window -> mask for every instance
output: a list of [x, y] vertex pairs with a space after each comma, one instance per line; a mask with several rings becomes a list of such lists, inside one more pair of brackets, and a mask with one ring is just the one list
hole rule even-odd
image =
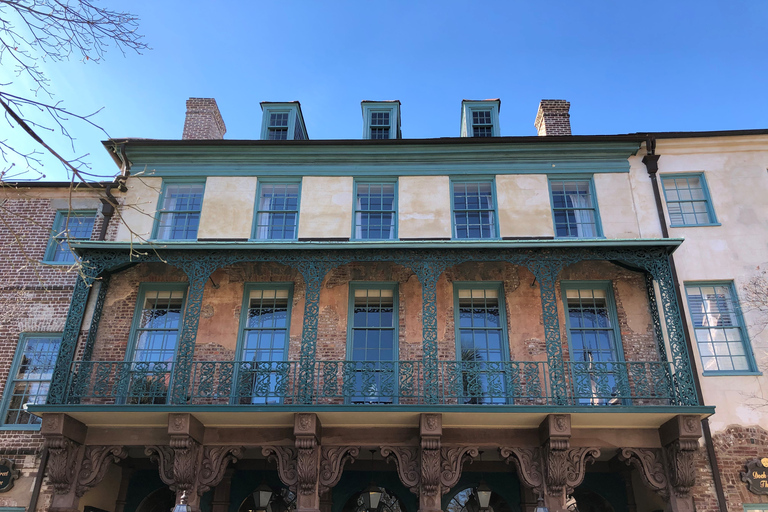
[[630, 391], [622, 389], [626, 380], [623, 367], [619, 364], [623, 359], [620, 336], [610, 282], [563, 282], [563, 293], [567, 314], [566, 319], [570, 351], [572, 383], [575, 396], [582, 405], [606, 405], [621, 404], [620, 396], [628, 396]]
[[239, 403], [263, 404], [280, 403], [287, 390], [289, 381], [289, 366], [287, 362], [292, 294], [292, 283], [245, 285], [245, 302], [241, 315], [241, 337], [239, 353], [240, 364], [237, 382], [237, 394]]
[[396, 200], [396, 183], [380, 183], [356, 182], [356, 190], [354, 238], [361, 240], [392, 240], [396, 238], [397, 211]]
[[268, 140], [288, 140], [288, 132], [289, 112], [282, 112], [280, 113], [270, 113], [269, 117], [268, 134]]
[[254, 238], [261, 240], [296, 240], [299, 214], [299, 203], [300, 183], [267, 183], [259, 182], [259, 189]]
[[281, 140], [304, 140], [308, 139], [306, 128], [304, 123], [300, 105], [298, 101], [292, 102], [261, 102], [261, 106], [263, 113], [261, 131], [261, 139], [274, 141]]
[[705, 179], [703, 173], [693, 175], [686, 175], [664, 176], [661, 180], [668, 211], [671, 226], [691, 226], [716, 225], [717, 223]]
[[490, 100], [462, 100], [461, 127], [460, 135], [463, 137], [494, 137], [500, 135], [499, 122], [500, 100], [496, 99]]
[[454, 283], [455, 293], [455, 314], [457, 359], [461, 361], [462, 383], [460, 402], [475, 404], [506, 403], [506, 392], [504, 362], [508, 360], [508, 344], [506, 340], [506, 324], [502, 299], [502, 286], [497, 283]]
[[56, 215], [51, 236], [46, 252], [44, 261], [53, 263], [71, 263], [75, 262], [75, 256], [69, 247], [68, 240], [89, 240], [92, 234], [93, 228], [95, 222], [96, 212], [92, 211], [73, 211], [63, 210], [57, 212]]
[[41, 419], [27, 412], [26, 408], [27, 404], [45, 404], [50, 383], [55, 366], [61, 342], [61, 334], [36, 334], [22, 333], [11, 369], [9, 379], [5, 389], [5, 398], [2, 411], [2, 420], [0, 424], [7, 426], [14, 424], [14, 428], [40, 424]]
[[401, 138], [400, 127], [400, 101], [383, 101], [379, 102], [367, 101], [363, 101], [361, 104], [364, 122], [363, 139], [397, 139]]
[[165, 404], [167, 399], [180, 332], [186, 284], [154, 284], [141, 286], [131, 334], [131, 341], [132, 350], [129, 354], [131, 363], [130, 378], [127, 401], [134, 404]]
[[491, 110], [472, 110], [472, 121], [473, 137], [491, 137], [493, 134], [493, 125], [491, 117]]
[[743, 508], [744, 512], [768, 512], [768, 504], [743, 504]]
[[692, 323], [704, 372], [752, 372], [756, 370], [753, 357], [749, 348], [747, 335], [741, 315], [732, 282], [721, 282], [717, 283], [686, 283], [685, 288]]
[[196, 240], [199, 223], [204, 191], [204, 183], [176, 182], [164, 182], [157, 219], [155, 231], [155, 238], [159, 240]]
[[550, 185], [555, 233], [556, 237], [571, 238], [593, 238], [601, 236], [598, 219], [595, 197], [591, 180], [566, 179], [549, 180]]
[[395, 284], [361, 283], [352, 283], [350, 287], [350, 307], [348, 360], [352, 362], [354, 379], [353, 387], [354, 391], [351, 401], [355, 403], [392, 403], [394, 399], [396, 380], [395, 366], [398, 336], [397, 329], [397, 289]]
[[453, 181], [452, 186], [453, 190], [452, 195], [454, 227], [454, 237], [458, 239], [484, 239], [497, 237], [495, 201], [493, 183], [489, 181], [473, 182], [465, 182]]

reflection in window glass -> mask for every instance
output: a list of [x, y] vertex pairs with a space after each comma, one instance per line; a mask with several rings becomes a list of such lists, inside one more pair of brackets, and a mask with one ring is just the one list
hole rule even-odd
[[493, 187], [491, 182], [453, 182], [454, 234], [457, 239], [471, 239], [494, 238], [496, 234], [496, 224], [493, 194]]
[[256, 219], [256, 227], [255, 238], [263, 240], [292, 240], [297, 238], [299, 198], [299, 183], [293, 183], [265, 183], [260, 186], [260, 194]]
[[22, 335], [21, 343], [18, 349], [18, 366], [7, 386], [6, 393], [10, 393], [6, 410], [3, 419], [2, 424], [30, 425], [39, 424], [42, 419], [27, 412], [25, 407], [29, 404], [45, 404], [49, 387], [61, 343], [61, 335], [47, 335], [33, 336]]
[[156, 238], [162, 240], [196, 240], [203, 198], [204, 184], [198, 184], [166, 184], [163, 193], [163, 202], [159, 212]]

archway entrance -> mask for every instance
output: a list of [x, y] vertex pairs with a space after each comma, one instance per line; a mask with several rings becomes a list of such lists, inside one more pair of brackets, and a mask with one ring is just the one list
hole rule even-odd
[[168, 512], [173, 509], [175, 505], [176, 493], [172, 491], [167, 487], [163, 487], [152, 492], [143, 499], [137, 508], [135, 512]]

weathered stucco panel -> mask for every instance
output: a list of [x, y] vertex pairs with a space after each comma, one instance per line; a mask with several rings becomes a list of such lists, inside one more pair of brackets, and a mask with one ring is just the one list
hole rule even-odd
[[352, 177], [313, 177], [309, 176], [302, 179], [298, 238], [303, 239], [349, 239], [351, 234], [354, 181]]
[[115, 216], [114, 222], [119, 222], [115, 241], [139, 243], [149, 239], [152, 234], [155, 213], [158, 206], [159, 197], [162, 187], [162, 178], [134, 177], [126, 182], [128, 191], [121, 196], [120, 214]]
[[450, 239], [452, 235], [450, 192], [450, 179], [446, 176], [409, 176], [400, 178], [398, 184], [398, 231], [400, 239]]
[[207, 177], [206, 182], [197, 239], [230, 240], [248, 240], [251, 236], [257, 186], [257, 177]]
[[[639, 233], [640, 238], [662, 238], [661, 226], [657, 212], [652, 182], [648, 174], [646, 166], [642, 161], [645, 152], [641, 150], [638, 154], [629, 158], [630, 167], [630, 171], [628, 176], [633, 200], [636, 206], [633, 212], [636, 216]], [[598, 200], [601, 201], [601, 210], [602, 208], [602, 194], [598, 192]]]
[[554, 231], [547, 175], [496, 175], [496, 186], [500, 236], [504, 238], [531, 237], [541, 238], [554, 236]]
[[594, 178], [595, 191], [604, 237], [609, 238], [638, 238], [640, 234], [637, 216], [630, 185], [629, 175], [622, 173], [595, 173]]

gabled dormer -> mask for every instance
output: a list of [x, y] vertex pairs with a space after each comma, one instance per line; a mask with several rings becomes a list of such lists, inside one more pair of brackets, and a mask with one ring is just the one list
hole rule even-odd
[[500, 103], [500, 99], [490, 99], [486, 100], [462, 100], [461, 125], [461, 129], [460, 133], [461, 137], [495, 137], [500, 136], [499, 119]]
[[261, 102], [261, 107], [263, 112], [261, 134], [260, 138], [263, 140], [307, 140], [308, 137], [299, 101], [293, 101], [291, 102]]
[[364, 100], [361, 104], [363, 119], [363, 139], [401, 139], [400, 118], [400, 100], [382, 101], [379, 102]]

